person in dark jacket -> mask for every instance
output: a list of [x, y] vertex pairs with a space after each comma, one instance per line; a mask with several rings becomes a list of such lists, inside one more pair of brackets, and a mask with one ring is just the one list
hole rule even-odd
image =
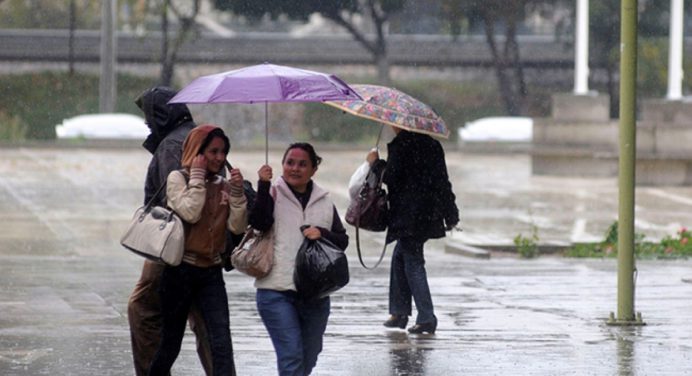
[[386, 238], [387, 243], [397, 241], [392, 257], [390, 275], [389, 298], [389, 308], [390, 318], [384, 322], [384, 326], [404, 329], [412, 312], [412, 297], [417, 309], [416, 323], [407, 330], [411, 333], [434, 333], [437, 327], [437, 319], [435, 315], [427, 278], [424, 255], [424, 243], [429, 239], [441, 238], [459, 222], [459, 216], [452, 187], [448, 177], [444, 152], [439, 142], [427, 135], [411, 132], [394, 127], [396, 136], [388, 145], [388, 161], [381, 160], [376, 150], [369, 152], [367, 159], [376, 174], [384, 170], [383, 181], [387, 185], [389, 210], [388, 227]]
[[[177, 93], [168, 87], [158, 86], [145, 90], [134, 102], [143, 111], [146, 123], [151, 132], [144, 142], [142, 146], [152, 154], [145, 179], [144, 194], [144, 203], [148, 202], [165, 182], [170, 172], [181, 168], [182, 145], [188, 133], [196, 126], [186, 105], [166, 103]], [[144, 263], [141, 275], [128, 302], [128, 319], [130, 326], [133, 357], [136, 375], [140, 376], [148, 374], [150, 364], [159, 345], [161, 338], [162, 318], [159, 294], [160, 279], [165, 266], [147, 260]], [[211, 352], [205, 326], [199, 310], [194, 308], [189, 317], [190, 328], [196, 333], [198, 354], [207, 375], [212, 374]], [[155, 205], [166, 206], [166, 195], [160, 193], [154, 200]]]

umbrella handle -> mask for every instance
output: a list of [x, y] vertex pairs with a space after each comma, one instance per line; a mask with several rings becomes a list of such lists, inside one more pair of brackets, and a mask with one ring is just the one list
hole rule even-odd
[[227, 179], [230, 179], [231, 169], [232, 171], [233, 167], [228, 160], [224, 160], [226, 161], [224, 163], [227, 170], [227, 174], [229, 175], [223, 174]]

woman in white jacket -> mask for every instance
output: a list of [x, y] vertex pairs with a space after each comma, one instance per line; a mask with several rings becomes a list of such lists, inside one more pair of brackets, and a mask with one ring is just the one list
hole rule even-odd
[[[316, 363], [318, 355], [322, 349], [322, 340], [330, 312], [330, 297], [306, 301], [297, 294], [293, 279], [296, 255], [305, 238], [314, 239], [325, 238], [344, 251], [348, 244], [348, 237], [333, 203], [329, 197], [328, 192], [311, 180], [322, 160], [309, 143], [296, 143], [289, 146], [282, 159], [283, 174], [271, 186], [272, 168], [266, 164], [258, 170], [259, 177], [257, 199], [248, 221], [256, 230], [265, 231], [273, 227], [274, 235], [274, 262], [271, 272], [265, 277], [254, 281], [257, 288], [256, 299], [258, 311], [270, 336], [277, 355], [277, 366], [280, 375], [309, 375]], [[303, 225], [309, 226], [301, 231]]]

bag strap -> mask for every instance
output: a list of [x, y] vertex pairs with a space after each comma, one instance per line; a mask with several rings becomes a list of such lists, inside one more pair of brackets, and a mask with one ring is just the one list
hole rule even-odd
[[143, 211], [147, 211], [150, 209], [153, 204], [153, 203], [158, 196], [166, 186], [167, 184], [167, 182], [165, 180], [164, 182], [145, 205], [145, 210]]
[[356, 225], [356, 240], [358, 257], [361, 265], [366, 269], [371, 270], [377, 268], [382, 261], [386, 252], [387, 243], [385, 242], [381, 253], [378, 260], [373, 266], [369, 267], [364, 263], [360, 246], [359, 237], [359, 227], [357, 223]]
[[[165, 188], [167, 185], [167, 178], [163, 183], [150, 199], [145, 205], [145, 211], [149, 209], [152, 205], [155, 200], [158, 196]], [[189, 180], [189, 176], [187, 175], [187, 171], [184, 169], [178, 169], [177, 171], [182, 174], [187, 184]]]
[[[379, 266], [383, 259], [386, 252], [387, 245], [386, 240], [378, 260], [373, 266], [369, 267], [365, 264], [362, 257], [362, 253], [360, 245], [359, 234], [359, 228], [360, 216], [357, 216], [355, 225], [356, 231], [356, 241], [358, 257], [361, 265], [366, 269], [373, 270]], [[382, 175], [381, 173], [378, 181], [377, 186], [381, 186], [382, 180]], [[367, 183], [367, 177], [361, 189], [362, 193]], [[372, 169], [367, 174], [373, 174]]]

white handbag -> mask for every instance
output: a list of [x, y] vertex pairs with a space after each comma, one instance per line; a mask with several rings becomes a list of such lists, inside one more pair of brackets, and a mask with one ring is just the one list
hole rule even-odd
[[185, 240], [183, 222], [172, 210], [164, 207], [151, 205], [154, 200], [165, 186], [165, 183], [154, 195], [147, 204], [137, 209], [128, 228], [122, 236], [120, 241], [123, 246], [136, 254], [156, 262], [176, 266], [181, 263], [184, 251]]

